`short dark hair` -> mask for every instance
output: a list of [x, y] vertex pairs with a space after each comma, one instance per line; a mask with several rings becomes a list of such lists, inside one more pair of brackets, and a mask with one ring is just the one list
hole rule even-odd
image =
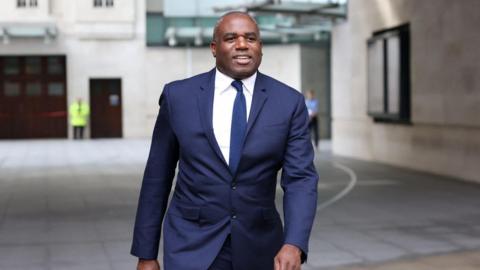
[[213, 31], [212, 42], [215, 42], [216, 37], [216, 33], [219, 25], [223, 20], [224, 18], [228, 16], [237, 14], [238, 15], [243, 15], [249, 17], [254, 23], [259, 31], [258, 23], [256, 21], [248, 12], [240, 11], [230, 11], [221, 16], [217, 21], [214, 27]]

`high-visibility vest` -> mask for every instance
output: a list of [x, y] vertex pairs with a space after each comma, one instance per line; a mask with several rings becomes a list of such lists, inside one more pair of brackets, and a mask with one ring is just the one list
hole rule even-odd
[[82, 103], [76, 102], [75, 102], [70, 105], [69, 110], [70, 118], [70, 122], [72, 126], [86, 126], [88, 119], [88, 118], [90, 111], [88, 104], [81, 102]]

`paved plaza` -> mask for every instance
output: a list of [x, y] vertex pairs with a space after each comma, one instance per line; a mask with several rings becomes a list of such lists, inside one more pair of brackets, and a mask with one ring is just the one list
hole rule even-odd
[[[141, 178], [148, 153], [149, 140], [122, 140], [91, 140], [81, 141], [59, 140], [34, 140], [0, 141], [0, 270], [107, 270], [135, 269], [136, 258], [128, 255]], [[348, 270], [405, 270], [444, 269], [461, 270], [480, 269], [480, 186], [445, 177], [368, 162], [334, 156], [327, 150], [317, 152], [316, 165], [320, 175], [318, 213], [311, 236], [309, 259], [303, 270], [337, 269]], [[277, 205], [280, 211], [282, 192], [278, 188]]]

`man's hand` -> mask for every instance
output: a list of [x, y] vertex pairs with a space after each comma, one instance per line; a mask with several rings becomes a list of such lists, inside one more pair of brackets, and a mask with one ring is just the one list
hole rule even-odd
[[139, 259], [137, 266], [137, 270], [160, 270], [160, 266], [157, 260], [151, 260]]
[[274, 259], [275, 270], [300, 270], [301, 268], [301, 253], [302, 251], [297, 247], [293, 245], [287, 244], [285, 244], [277, 254]]

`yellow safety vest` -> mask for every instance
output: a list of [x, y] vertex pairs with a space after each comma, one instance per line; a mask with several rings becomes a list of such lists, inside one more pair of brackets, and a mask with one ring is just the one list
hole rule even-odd
[[70, 105], [69, 110], [70, 118], [70, 122], [72, 126], [86, 126], [88, 118], [90, 111], [88, 104], [84, 103], [74, 102], [74, 103]]

